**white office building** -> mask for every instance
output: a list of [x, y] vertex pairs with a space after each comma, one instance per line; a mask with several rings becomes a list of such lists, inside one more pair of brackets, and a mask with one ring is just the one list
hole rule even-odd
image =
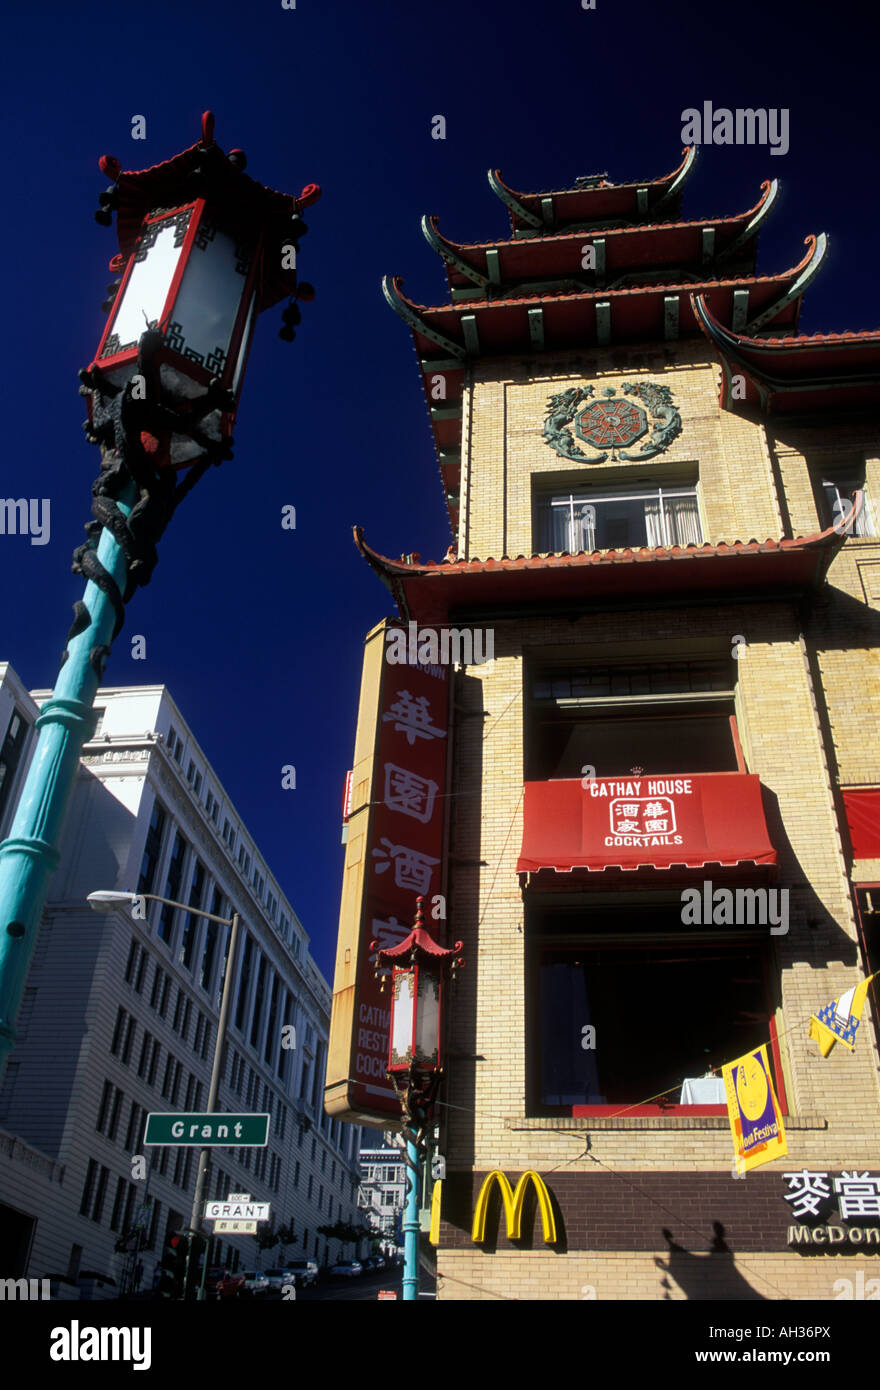
[[[147, 1113], [200, 1111], [206, 1105], [230, 929], [157, 903], [147, 903], [146, 920], [135, 920], [128, 906], [103, 915], [88, 908], [86, 894], [102, 888], [159, 894], [224, 917], [242, 915], [220, 1106], [226, 1112], [271, 1113], [267, 1147], [213, 1149], [205, 1197], [224, 1198], [233, 1190], [271, 1204], [273, 1227], [286, 1227], [287, 1241], [260, 1251], [253, 1236], [218, 1237], [210, 1260], [231, 1268], [265, 1268], [306, 1257], [326, 1264], [360, 1252], [318, 1233], [318, 1227], [362, 1222], [358, 1201], [360, 1129], [331, 1120], [322, 1109], [331, 991], [309, 955], [309, 938], [172, 699], [163, 686], [100, 689], [96, 732], [86, 747], [27, 983], [0, 1097], [0, 1277], [58, 1277], [75, 1297], [148, 1286], [169, 1234], [189, 1223], [198, 1163], [198, 1149], [143, 1146]], [[6, 836], [35, 737], [32, 725], [48, 691], [27, 692], [9, 666], [0, 665], [0, 837]]]
[[360, 1157], [361, 1184], [359, 1202], [376, 1232], [381, 1234], [386, 1242], [397, 1243], [405, 1201], [406, 1171], [401, 1150], [395, 1143], [392, 1132], [384, 1132], [384, 1146], [361, 1148]]

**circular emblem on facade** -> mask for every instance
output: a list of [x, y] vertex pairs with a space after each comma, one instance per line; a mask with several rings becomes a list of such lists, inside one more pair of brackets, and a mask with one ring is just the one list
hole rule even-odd
[[[641, 460], [650, 458], [665, 450], [682, 430], [681, 418], [668, 387], [649, 382], [623, 383], [622, 388], [606, 387], [597, 399], [592, 385], [567, 390], [549, 398], [543, 430], [544, 440], [559, 456], [582, 463], [599, 463], [608, 460]], [[589, 453], [578, 445], [575, 436], [600, 453]], [[628, 447], [642, 440], [641, 446], [633, 450]]]
[[596, 401], [589, 405], [575, 420], [575, 432], [583, 441], [601, 449], [606, 448], [625, 447], [633, 443], [647, 431], [648, 425], [646, 412], [632, 402], [618, 398], [613, 401]]

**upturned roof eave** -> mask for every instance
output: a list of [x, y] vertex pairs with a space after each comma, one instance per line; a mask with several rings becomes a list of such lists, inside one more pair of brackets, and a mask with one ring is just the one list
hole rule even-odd
[[696, 157], [696, 146], [683, 147], [682, 158], [678, 166], [668, 174], [656, 178], [620, 183], [604, 180], [591, 188], [578, 188], [547, 190], [537, 190], [529, 192], [515, 190], [505, 182], [500, 169], [490, 171], [506, 193], [518, 201], [550, 197], [582, 196], [594, 192], [636, 192], [641, 188], [661, 191], [661, 197], [665, 197], [676, 190], [691, 171]]
[[[821, 586], [833, 557], [845, 539], [846, 529], [831, 527], [808, 536], [773, 540], [706, 544], [701, 546], [644, 548], [563, 555], [539, 555], [422, 563], [395, 561], [373, 550], [364, 540], [362, 528], [356, 527], [353, 534], [359, 552], [393, 595], [403, 620], [440, 621], [451, 610], [498, 600], [497, 585], [485, 582], [505, 575], [533, 581], [516, 587], [523, 592], [505, 598], [531, 597], [534, 602], [564, 598], [596, 599], [615, 596], [636, 603], [641, 595], [702, 593], [708, 588], [718, 595], [737, 590], [729, 565], [734, 564], [746, 588], [783, 587], [807, 593]], [[773, 568], [769, 579], [760, 579], [744, 567], [763, 557], [762, 575], [767, 573], [767, 560]], [[568, 586], [551, 583], [554, 575], [579, 581]], [[624, 589], [618, 579], [627, 570], [632, 578]], [[861, 509], [862, 493], [855, 494], [854, 513]], [[615, 574], [614, 589], [606, 587], [605, 578]], [[601, 583], [588, 584], [589, 576], [604, 576]], [[677, 567], [675, 578], [670, 584], [670, 565]], [[723, 572], [714, 568], [727, 562]]]
[[[698, 228], [735, 228], [741, 224], [745, 228], [762, 212], [778, 185], [778, 180], [767, 180], [762, 183], [762, 193], [755, 205], [742, 213], [718, 218], [705, 218], [652, 223], [635, 223], [630, 226], [610, 228], [602, 233], [607, 238], [623, 237], [657, 231], [668, 232]], [[507, 237], [473, 243], [457, 243], [439, 231], [437, 216], [429, 216], [422, 220], [429, 224], [437, 240], [454, 253], [482, 252], [514, 246], [518, 249], [545, 245], [549, 243], [566, 241], [584, 235], [579, 231], [550, 231], [532, 241], [513, 241]], [[756, 226], [751, 234], [756, 234], [760, 226]]]

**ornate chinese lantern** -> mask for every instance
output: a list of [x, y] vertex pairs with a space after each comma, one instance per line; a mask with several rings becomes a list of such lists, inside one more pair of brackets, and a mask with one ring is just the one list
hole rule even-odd
[[[432, 1079], [442, 1072], [445, 976], [465, 964], [460, 956], [462, 941], [449, 949], [439, 946], [423, 924], [422, 897], [418, 897], [415, 926], [408, 936], [396, 946], [377, 951], [377, 966], [391, 966], [391, 996], [388, 1071], [399, 1091], [401, 1081], [423, 1093]], [[384, 989], [386, 976], [382, 975], [380, 988]]]
[[214, 141], [212, 113], [202, 115], [202, 141], [161, 164], [136, 172], [124, 172], [113, 156], [102, 156], [99, 168], [115, 182], [102, 196], [97, 221], [109, 225], [116, 211], [119, 252], [110, 262], [110, 270], [120, 278], [108, 287], [108, 321], [92, 365], [81, 375], [90, 396], [88, 435], [93, 441], [114, 447], [120, 426], [112, 408], [122, 393], [128, 397], [129, 417], [138, 417], [140, 442], [156, 466], [185, 467], [200, 459], [215, 463], [231, 455], [231, 434], [256, 315], [288, 295], [290, 299], [281, 335], [289, 340], [300, 313], [293, 300], [313, 298], [311, 286], [297, 283], [296, 258], [299, 240], [307, 230], [301, 211], [321, 195], [318, 186], [310, 183], [296, 198], [258, 184], [245, 173], [246, 157], [237, 149], [224, 154]]

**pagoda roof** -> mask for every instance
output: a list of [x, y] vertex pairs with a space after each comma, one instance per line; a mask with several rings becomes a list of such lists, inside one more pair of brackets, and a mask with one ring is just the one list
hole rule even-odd
[[[209, 111], [202, 116], [202, 139], [169, 159], [142, 170], [123, 170], [115, 156], [105, 155], [98, 160], [101, 171], [116, 183], [118, 198], [116, 226], [120, 255], [126, 261], [136, 247], [144, 217], [154, 210], [181, 207], [202, 196], [217, 208], [229, 211], [237, 224], [255, 223], [262, 229], [265, 248], [271, 248], [272, 254], [265, 255], [257, 309], [265, 310], [296, 289], [296, 271], [282, 269], [281, 247], [291, 236], [289, 226], [291, 217], [316, 201], [322, 192], [317, 184], [307, 185], [298, 196], [286, 194], [256, 182], [244, 172], [244, 157], [241, 151], [224, 152], [213, 139], [214, 117]], [[118, 262], [110, 267], [115, 271], [121, 267]], [[273, 255], [276, 242], [280, 253]]]
[[[520, 356], [544, 352], [582, 350], [623, 342], [634, 344], [673, 340], [682, 335], [706, 332], [696, 307], [696, 293], [711, 295], [712, 310], [720, 322], [753, 332], [767, 324], [783, 330], [796, 331], [803, 293], [823, 262], [827, 247], [826, 235], [806, 238], [807, 252], [797, 265], [779, 275], [667, 283], [562, 293], [539, 292], [492, 299], [467, 300], [430, 307], [416, 304], [403, 294], [399, 277], [385, 277], [382, 289], [389, 304], [411, 328], [422, 375], [452, 528], [458, 523], [456, 498], [460, 475], [461, 401], [467, 363], [481, 355]], [[444, 395], [439, 400], [432, 389], [438, 376], [442, 378]]]
[[[722, 367], [721, 404], [723, 408], [753, 410], [771, 414], [800, 415], [839, 410], [877, 409], [880, 405], [880, 331], [849, 332], [788, 337], [754, 338], [726, 327], [709, 306], [708, 297], [701, 293], [693, 296], [693, 308], [703, 332], [717, 350]], [[743, 377], [745, 394], [734, 395], [735, 376]]]
[[[844, 527], [788, 539], [599, 551], [574, 554], [524, 556], [422, 563], [418, 555], [396, 561], [381, 555], [366, 544], [361, 527], [353, 528], [357, 548], [392, 594], [403, 621], [442, 625], [461, 615], [478, 613], [511, 618], [534, 612], [537, 607], [580, 613], [611, 603], [633, 604], [656, 598], [717, 602], [743, 593], [770, 592], [774, 598], [789, 598], [819, 589], [834, 555], [846, 537]], [[862, 507], [862, 493], [857, 492], [853, 503], [856, 512]]]
[[678, 269], [691, 271], [691, 278], [701, 282], [723, 262], [738, 274], [752, 275], [757, 255], [757, 234], [778, 195], [778, 180], [763, 182], [761, 196], [755, 205], [741, 214], [712, 220], [650, 222], [609, 229], [594, 237], [595, 270], [582, 269], [584, 231], [552, 233], [526, 240], [498, 240], [473, 243], [455, 243], [440, 233], [435, 216], [422, 219], [422, 231], [430, 246], [443, 258], [451, 295], [496, 298], [506, 297], [505, 288], [515, 283], [564, 281], [570, 289], [614, 288], [616, 281]]
[[574, 223], [584, 225], [614, 222], [653, 221], [666, 217], [673, 219], [679, 215], [682, 185], [692, 169], [696, 155], [696, 145], [684, 148], [681, 163], [671, 172], [659, 178], [626, 184], [612, 184], [604, 174], [578, 180], [574, 188], [530, 193], [515, 190], [503, 180], [501, 170], [490, 170], [488, 175], [490, 186], [509, 210], [512, 235], [529, 237]]
[[[402, 278], [386, 276], [382, 287], [389, 305], [411, 326], [420, 358], [437, 351], [460, 360], [486, 355], [519, 355], [524, 352], [581, 349], [610, 342], [661, 341], [702, 330], [692, 302], [694, 291], [711, 291], [713, 311], [720, 321], [743, 319], [742, 328], [753, 331], [765, 325], [795, 329], [803, 293], [819, 268], [827, 250], [827, 238], [822, 234], [806, 238], [807, 251], [797, 266], [776, 275], [701, 280], [696, 286], [692, 280], [671, 279], [666, 283], [588, 290], [566, 294], [540, 292], [432, 306], [417, 305], [402, 293]], [[671, 332], [668, 299], [676, 299], [675, 326]], [[596, 312], [600, 302], [608, 305], [607, 311]]]

